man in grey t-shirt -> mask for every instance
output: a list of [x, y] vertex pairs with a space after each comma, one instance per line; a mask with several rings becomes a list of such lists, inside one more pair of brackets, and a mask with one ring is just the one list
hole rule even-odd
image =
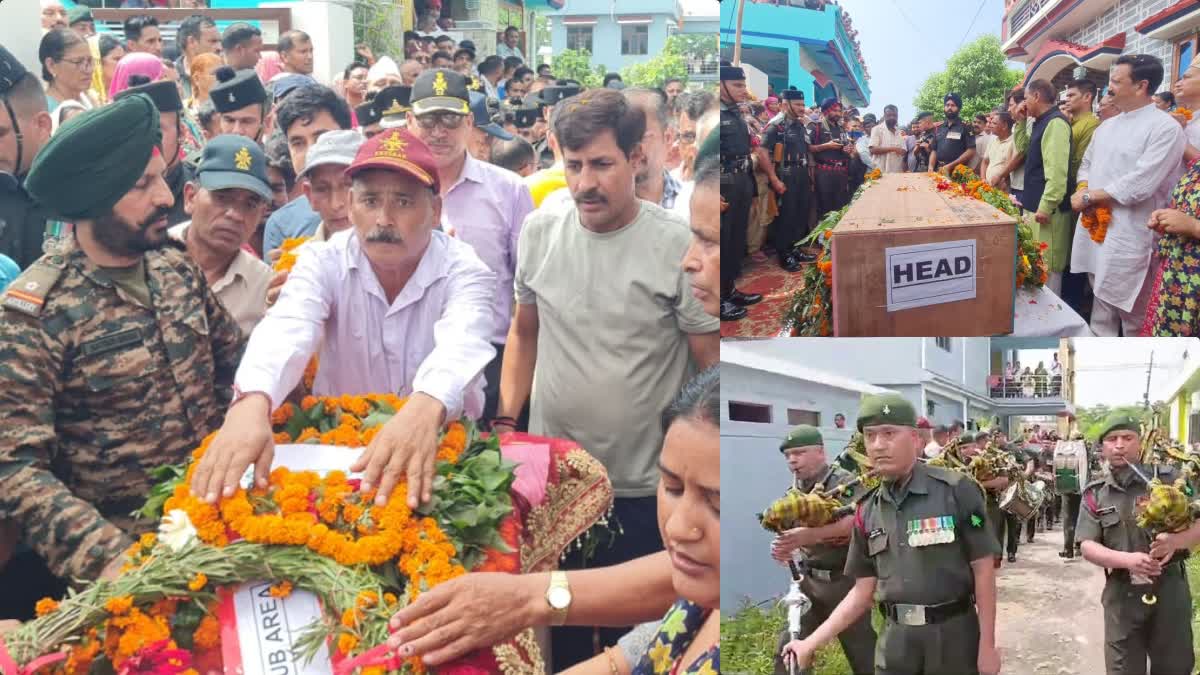
[[[608, 470], [616, 496], [614, 515], [620, 527], [612, 542], [600, 542], [590, 560], [578, 554], [564, 562], [564, 569], [616, 564], [663, 549], [656, 516], [657, 463], [663, 439], [659, 416], [691, 373], [716, 363], [719, 357], [719, 324], [694, 297], [681, 261], [691, 238], [686, 222], [658, 206], [636, 198], [633, 178], [642, 159], [640, 146], [646, 118], [617, 91], [590, 90], [564, 101], [555, 116], [554, 131], [564, 155], [566, 178], [574, 203], [563, 209], [538, 209], [524, 221], [514, 284], [517, 302], [502, 370], [499, 414], [493, 426], [503, 431], [532, 392], [530, 431], [535, 434], [569, 438], [598, 458]], [[592, 655], [593, 628], [556, 629], [553, 648], [555, 672]], [[625, 630], [600, 631], [603, 644], [613, 644]]]

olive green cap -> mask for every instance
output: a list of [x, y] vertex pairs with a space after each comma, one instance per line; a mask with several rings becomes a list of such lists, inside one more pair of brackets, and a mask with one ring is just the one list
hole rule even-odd
[[812, 446], [823, 446], [823, 439], [821, 433], [816, 427], [809, 425], [799, 425], [792, 429], [780, 445], [780, 451], [786, 453], [787, 449]]
[[963, 444], [972, 444], [976, 443], [976, 436], [974, 432], [963, 432], [959, 437], [959, 442]]
[[865, 395], [860, 403], [857, 419], [857, 427], [860, 432], [867, 426], [884, 425], [891, 425], [916, 427], [916, 412], [912, 405], [900, 394]]
[[1141, 430], [1140, 425], [1140, 421], [1132, 415], [1125, 413], [1113, 413], [1104, 419], [1101, 432], [1097, 438], [1102, 441], [1110, 432], [1118, 430], [1130, 430], [1140, 435]]

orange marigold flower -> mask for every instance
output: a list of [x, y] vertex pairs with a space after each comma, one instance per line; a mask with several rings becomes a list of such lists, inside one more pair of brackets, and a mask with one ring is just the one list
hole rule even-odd
[[286, 580], [274, 585], [269, 588], [269, 593], [272, 597], [279, 598], [285, 598], [291, 595], [293, 588], [293, 584], [289, 581]]
[[216, 618], [211, 615], [206, 615], [201, 621], [193, 635], [193, 639], [195, 646], [203, 649], [214, 649], [220, 645], [220, 640], [219, 623]]
[[202, 572], [197, 572], [193, 578], [189, 581], [188, 586], [190, 591], [197, 592], [204, 588], [208, 582], [207, 576]]
[[153, 548], [156, 542], [156, 534], [149, 532], [141, 535], [138, 544], [144, 549], [148, 550]]
[[346, 655], [350, 653], [358, 644], [358, 638], [352, 634], [347, 632], [342, 632], [338, 638], [338, 650], [341, 654]]
[[120, 596], [111, 598], [105, 603], [105, 608], [112, 616], [122, 616], [128, 613], [133, 605], [132, 596]]
[[35, 612], [37, 617], [44, 616], [58, 609], [59, 603], [53, 599], [48, 597], [44, 597], [38, 601], [35, 606]]
[[295, 412], [293, 404], [289, 402], [286, 402], [271, 414], [271, 422], [273, 426], [277, 426], [285, 424], [291, 419]]

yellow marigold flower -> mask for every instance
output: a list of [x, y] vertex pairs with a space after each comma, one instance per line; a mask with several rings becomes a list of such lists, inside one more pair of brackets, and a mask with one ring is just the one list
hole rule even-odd
[[156, 542], [156, 534], [149, 532], [141, 535], [139, 542], [142, 548], [149, 550], [149, 549], [153, 548]]
[[338, 642], [338, 651], [344, 655], [349, 654], [358, 644], [358, 638], [349, 633], [343, 633], [339, 635]]
[[293, 587], [291, 582], [286, 580], [270, 587], [269, 593], [272, 597], [279, 598], [286, 598], [292, 593]]
[[190, 591], [197, 592], [204, 588], [207, 584], [208, 580], [206, 575], [202, 572], [197, 572], [193, 578], [189, 581], [188, 586]]

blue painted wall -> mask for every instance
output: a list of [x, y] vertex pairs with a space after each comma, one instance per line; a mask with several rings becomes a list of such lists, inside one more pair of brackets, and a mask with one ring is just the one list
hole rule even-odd
[[[592, 53], [593, 63], [605, 66], [606, 70], [615, 72], [627, 66], [648, 60], [661, 51], [669, 34], [668, 25], [677, 23], [681, 11], [676, 0], [640, 0], [636, 3], [623, 2], [618, 4], [612, 0], [571, 0], [563, 11], [547, 13], [551, 23], [551, 47], [556, 54], [567, 49], [567, 31], [563, 21], [563, 17], [582, 16], [595, 17], [597, 23], [592, 26]], [[648, 26], [647, 55], [621, 55], [621, 42], [622, 26], [616, 22], [624, 16], [636, 16], [643, 17], [649, 15], [653, 20]], [[685, 26], [684, 32], [716, 32], [715, 22], [696, 22]]]

